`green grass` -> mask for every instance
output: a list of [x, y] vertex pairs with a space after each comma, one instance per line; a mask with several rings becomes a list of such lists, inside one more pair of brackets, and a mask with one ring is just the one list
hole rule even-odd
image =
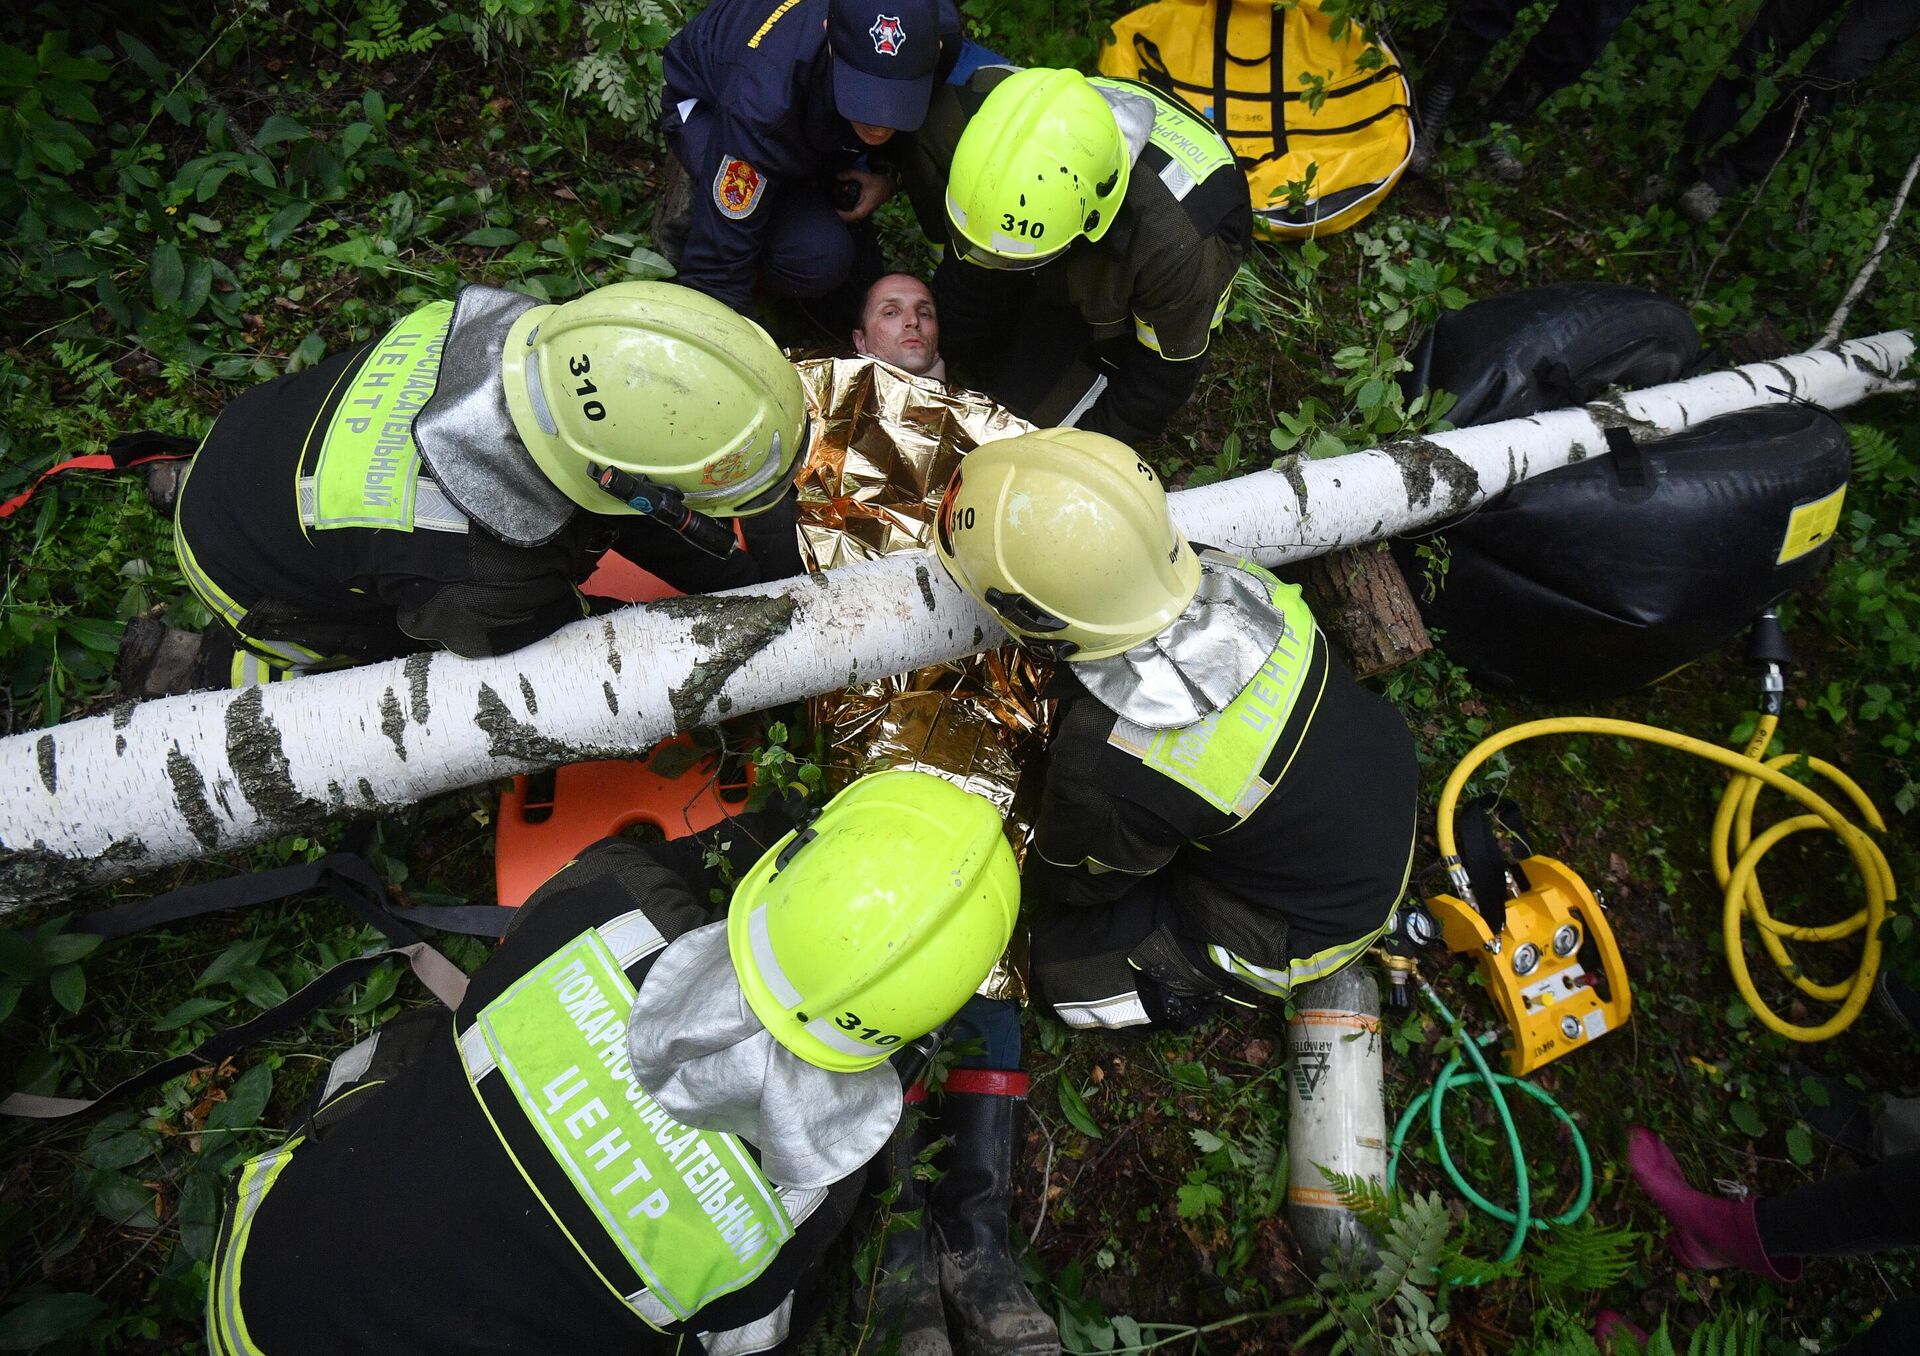
[[[639, 0], [581, 9], [548, 0], [442, 8], [421, 0], [297, 0], [282, 6], [40, 8], [0, 20], [0, 259], [10, 298], [0, 337], [0, 494], [131, 427], [196, 433], [246, 385], [362, 341], [409, 307], [474, 278], [564, 298], [602, 282], [662, 273], [648, 237], [660, 150], [649, 136], [661, 44], [683, 14]], [[1616, 278], [1689, 301], [1709, 343], [1809, 344], [1841, 297], [1917, 144], [1920, 62], [1909, 48], [1778, 171], [1764, 193], [1703, 229], [1631, 203], [1640, 176], [1671, 142], [1689, 96], [1752, 6], [1666, 0], [1643, 7], [1589, 77], [1556, 98], [1521, 144], [1535, 172], [1517, 187], [1490, 181], [1468, 143], [1346, 235], [1257, 252], [1192, 407], [1149, 452], [1173, 476], [1200, 479], [1266, 467], [1282, 449], [1332, 455], [1436, 416], [1402, 408], [1387, 379], [1433, 316], [1472, 297], [1565, 278]], [[1539, 1075], [1583, 1125], [1601, 1165], [1591, 1237], [1535, 1244], [1515, 1272], [1476, 1287], [1421, 1285], [1447, 1352], [1569, 1351], [1601, 1302], [1678, 1332], [1764, 1308], [1769, 1353], [1833, 1345], [1913, 1282], [1910, 1262], [1816, 1263], [1799, 1289], [1778, 1295], [1750, 1277], [1677, 1273], [1617, 1157], [1630, 1120], [1660, 1128], [1694, 1172], [1777, 1192], [1840, 1166], [1796, 1120], [1792, 1059], [1899, 1094], [1920, 1086], [1912, 1039], [1872, 1009], [1843, 1041], [1801, 1050], [1764, 1031], [1735, 998], [1718, 950], [1718, 900], [1703, 845], [1720, 779], [1674, 754], [1577, 739], [1521, 749], [1501, 769], [1545, 850], [1606, 891], [1635, 981], [1630, 1028]], [[1365, 1280], [1304, 1273], [1278, 1210], [1285, 1173], [1284, 1018], [1264, 1012], [1157, 1039], [1075, 1038], [1037, 1015], [1028, 1028], [1035, 1093], [1020, 1175], [1033, 1269], [1077, 1349], [1280, 1350], [1317, 1326], [1361, 1351], [1393, 1349]], [[275, 1140], [328, 1058], [415, 997], [411, 982], [386, 973], [312, 1021], [223, 1067], [73, 1125], [0, 1127], [0, 1349], [194, 1351], [218, 1183], [239, 1157]], [[327, 904], [308, 900], [87, 950], [43, 911], [0, 943], [0, 1062], [16, 1087], [92, 1091], [247, 1014], [373, 939]], [[1789, 612], [1802, 662], [1783, 738], [1851, 769], [1888, 812], [1896, 877], [1914, 881], [1920, 601], [1914, 568], [1920, 447], [1910, 399], [1849, 410], [1860, 464], [1835, 568]], [[160, 521], [131, 480], [68, 481], [4, 528], [0, 682], [9, 734], [99, 708], [120, 624], [150, 607], [200, 626]], [[382, 822], [365, 848], [414, 903], [490, 897], [490, 796], [476, 791]], [[1428, 794], [1479, 735], [1548, 710], [1480, 694], [1434, 655], [1382, 683], [1416, 728]], [[1751, 709], [1751, 676], [1722, 656], [1597, 710], [1731, 742]], [[1027, 0], [967, 0], [974, 32], [1015, 59], [1088, 63], [1113, 0], [1088, 9]], [[1854, 907], [1844, 863], [1831, 845], [1792, 846], [1768, 870], [1780, 913], [1825, 919]], [[1420, 1256], [1491, 1255], [1500, 1234], [1419, 1201], [1444, 1181], [1419, 1150], [1402, 1223]], [[1911, 217], [1848, 328], [1855, 334], [1914, 323], [1920, 271]], [[92, 894], [72, 910], [311, 855], [343, 839], [338, 828]], [[1444, 1062], [1444, 1033], [1418, 1013], [1390, 1019], [1389, 1107], [1402, 1106]], [[1469, 1104], [1451, 1131], [1467, 1172], [1497, 1197], [1508, 1185], [1491, 1117]], [[1438, 3], [1387, 5], [1401, 53], [1416, 62], [1433, 49]], [[1551, 1204], [1565, 1152], [1545, 1120], [1521, 1114]], [[1466, 968], [1435, 966], [1436, 984], [1472, 1023], [1491, 1020]], [[863, 1310], [849, 1288], [814, 1349], [852, 1350]], [[1890, 962], [1920, 972], [1903, 905]]]

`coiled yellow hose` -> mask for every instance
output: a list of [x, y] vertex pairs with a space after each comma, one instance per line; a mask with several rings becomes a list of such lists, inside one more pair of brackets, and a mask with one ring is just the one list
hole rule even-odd
[[[1736, 752], [1683, 734], [1640, 723], [1600, 717], [1551, 718], [1518, 724], [1481, 741], [1454, 769], [1442, 791], [1437, 815], [1440, 851], [1445, 859], [1457, 858], [1453, 819], [1458, 798], [1473, 773], [1493, 754], [1526, 740], [1549, 735], [1591, 734], [1624, 737], [1682, 751], [1726, 767], [1734, 773], [1716, 813], [1710, 846], [1716, 878], [1723, 890], [1723, 938], [1736, 989], [1764, 1026], [1791, 1040], [1810, 1043], [1831, 1039], [1852, 1025], [1871, 994], [1881, 959], [1880, 929], [1896, 894], [1890, 864], [1877, 842], [1825, 798], [1781, 770], [1803, 756], [1784, 754], [1762, 761], [1778, 722], [1776, 715], [1762, 715], [1745, 752]], [[1838, 924], [1807, 926], [1778, 921], [1769, 912], [1757, 876], [1759, 862], [1775, 844], [1794, 833], [1823, 826], [1841, 839], [1854, 860], [1865, 894], [1865, 906]], [[1841, 1005], [1825, 1022], [1803, 1025], [1787, 1021], [1766, 1004], [1756, 990], [1745, 956], [1743, 930], [1750, 921], [1779, 972], [1809, 997]], [[1842, 940], [1864, 931], [1860, 963], [1850, 979], [1834, 984], [1821, 984], [1802, 974], [1786, 943]], [[1806, 756], [1805, 766], [1841, 789], [1870, 828], [1884, 834], [1887, 825], [1874, 803], [1846, 773], [1822, 760]], [[1763, 784], [1787, 795], [1808, 811], [1771, 825], [1755, 837], [1751, 828], [1755, 803]]]

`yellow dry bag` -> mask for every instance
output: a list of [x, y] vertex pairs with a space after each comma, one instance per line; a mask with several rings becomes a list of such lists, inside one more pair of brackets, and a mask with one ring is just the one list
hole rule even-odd
[[1370, 43], [1354, 23], [1335, 39], [1334, 22], [1311, 0], [1277, 6], [1268, 0], [1159, 0], [1118, 18], [1099, 62], [1100, 73], [1140, 80], [1180, 99], [1206, 117], [1227, 139], [1250, 183], [1256, 229], [1273, 238], [1303, 238], [1342, 230], [1364, 218], [1383, 201], [1404, 170], [1413, 149], [1410, 88], [1394, 54], [1377, 33]]

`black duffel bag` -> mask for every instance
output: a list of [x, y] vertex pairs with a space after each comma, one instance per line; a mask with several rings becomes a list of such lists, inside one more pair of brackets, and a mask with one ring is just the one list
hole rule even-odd
[[[1484, 686], [1556, 698], [1611, 696], [1640, 687], [1720, 647], [1764, 607], [1811, 580], [1825, 559], [1851, 464], [1843, 428], [1822, 410], [1801, 406], [1767, 408], [1718, 419], [1631, 452], [1577, 463], [1523, 483], [1435, 536], [1395, 542], [1395, 551], [1445, 652]], [[1699, 337], [1684, 306], [1644, 290], [1613, 283], [1562, 283], [1479, 302], [1443, 316], [1423, 341], [1403, 382], [1408, 395], [1441, 388], [1460, 397], [1449, 416], [1458, 426], [1482, 424], [1585, 403], [1613, 386], [1642, 387], [1680, 379], [1699, 361]], [[1415, 549], [1425, 542], [1446, 565], [1436, 570]]]
[[[1851, 460], [1848, 436], [1836, 418], [1812, 405], [1778, 405], [1727, 415], [1636, 450], [1563, 467], [1518, 486], [1444, 534], [1446, 566], [1440, 588], [1420, 606], [1446, 653], [1485, 686], [1559, 698], [1612, 696], [1641, 687], [1719, 648], [1764, 608], [1809, 582], [1824, 563], [1839, 516]], [[1420, 566], [1402, 558], [1414, 580]]]
[[1687, 374], [1699, 358], [1700, 341], [1687, 309], [1644, 289], [1611, 283], [1574, 282], [1555, 284], [1481, 301], [1441, 316], [1413, 354], [1411, 370], [1400, 379], [1408, 398], [1430, 389], [1447, 390], [1459, 398], [1447, 417], [1460, 428], [1586, 403], [1613, 385], [1634, 388], [1667, 383]]

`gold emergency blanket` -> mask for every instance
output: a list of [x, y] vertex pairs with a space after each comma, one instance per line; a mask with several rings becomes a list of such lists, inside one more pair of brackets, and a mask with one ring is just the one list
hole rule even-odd
[[1030, 431], [1034, 427], [979, 394], [948, 387], [936, 379], [915, 377], [871, 358], [820, 358], [797, 363], [814, 423], [809, 459], [800, 476], [800, 529], [809, 568], [824, 569], [928, 546], [935, 511], [958, 460], [977, 445]]
[[[800, 477], [799, 523], [804, 556], [815, 570], [927, 547], [939, 501], [958, 461], [977, 445], [1029, 431], [1033, 427], [980, 395], [909, 375], [874, 359], [821, 358], [797, 363], [814, 421], [809, 460]], [[1041, 696], [1051, 672], [1049, 664], [1011, 645], [970, 658], [815, 697], [809, 707], [815, 728], [825, 732], [832, 778], [840, 784], [865, 771], [905, 766], [931, 771], [991, 800], [1007, 819], [1017, 853], [1022, 855], [1031, 826], [1019, 788], [1021, 766], [1042, 746], [1051, 709]], [[1016, 934], [1015, 950], [996, 965], [979, 991], [986, 997], [1024, 999], [1024, 934]]]

